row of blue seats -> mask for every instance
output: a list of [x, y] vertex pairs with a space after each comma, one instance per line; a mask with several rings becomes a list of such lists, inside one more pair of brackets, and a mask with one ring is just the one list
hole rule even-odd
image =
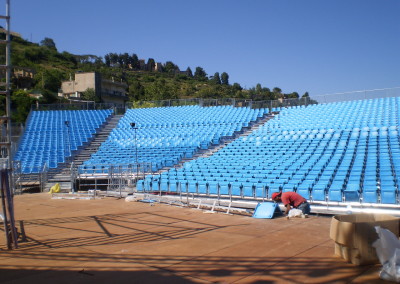
[[[233, 184], [239, 179], [245, 179], [242, 184], [262, 185], [269, 190], [297, 191], [315, 201], [329, 201], [333, 202], [356, 201], [372, 203], [398, 204], [400, 159], [396, 155], [400, 153], [398, 127], [389, 123], [385, 125], [370, 125], [374, 115], [361, 107], [364, 103], [346, 102], [348, 103], [316, 105], [310, 107], [282, 109], [274, 118], [245, 138], [238, 139], [210, 157], [186, 163], [183, 168], [154, 178], [160, 180], [155, 190], [175, 190], [175, 184], [182, 186], [197, 183], [196, 193], [200, 184], [208, 183], [215, 194], [215, 184], [223, 187], [226, 194], [226, 185]], [[367, 102], [377, 113], [383, 104], [392, 108], [391, 113], [397, 118], [400, 113], [400, 101], [395, 99], [396, 104], [389, 105], [392, 99]], [[246, 173], [241, 168], [254, 164], [258, 165]], [[298, 124], [305, 124], [303, 129], [293, 125], [294, 120]], [[337, 125], [331, 124], [332, 119], [336, 121]], [[232, 167], [226, 167], [227, 160]], [[187, 190], [194, 192], [194, 186]], [[359, 120], [360, 115], [365, 119]], [[161, 185], [166, 183], [167, 187]], [[204, 193], [204, 188], [200, 191]]]
[[57, 168], [60, 163], [64, 163], [67, 157], [71, 156], [73, 151], [75, 151], [85, 143], [89, 141], [99, 127], [104, 124], [107, 118], [112, 114], [112, 110], [80, 110], [76, 111], [32, 111], [28, 120], [25, 132], [24, 132], [13, 160], [21, 163], [22, 172], [26, 174], [40, 172], [46, 167], [53, 168]]
[[[94, 164], [107, 161], [111, 164], [121, 159], [125, 163], [134, 163], [136, 158], [131, 151], [137, 151], [139, 162], [151, 159], [151, 163], [157, 163], [157, 168], [169, 165], [177, 158], [176, 163], [183, 158], [191, 158], [199, 149], [207, 149], [213, 144], [218, 144], [223, 137], [230, 136], [252, 121], [264, 115], [265, 110], [245, 108], [185, 106], [181, 107], [128, 109], [108, 138], [86, 164]], [[156, 148], [164, 153], [174, 152], [173, 159], [159, 155], [152, 155]], [[130, 123], [135, 122], [135, 129]], [[177, 151], [171, 151], [173, 147]], [[102, 157], [101, 161], [97, 157]]]
[[[147, 178], [136, 183], [138, 192], [155, 192], [186, 193], [210, 195], [227, 196], [235, 198], [270, 198], [273, 192], [282, 191], [293, 191], [291, 190], [286, 190], [279, 186], [270, 186], [260, 181], [242, 180], [236, 180], [232, 181], [224, 180], [214, 180], [210, 181], [204, 180], [189, 180], [185, 181], [175, 180], [156, 179], [152, 180]], [[393, 191], [388, 191], [383, 188], [379, 191], [365, 187], [360, 193], [358, 187], [356, 191], [350, 187], [345, 190], [338, 190], [334, 189], [328, 190], [318, 188], [300, 187], [295, 190], [304, 197], [312, 201], [337, 202], [342, 202], [355, 201], [363, 203], [367, 203], [394, 204], [398, 203], [399, 190]], [[350, 198], [357, 190], [357, 199]]]
[[264, 109], [238, 108], [230, 106], [202, 107], [200, 106], [181, 106], [179, 107], [147, 108], [145, 109], [129, 109], [119, 123], [117, 128], [130, 128], [130, 123], [135, 122], [137, 127], [155, 127], [158, 125], [164, 124], [168, 127], [176, 127], [177, 125], [190, 125], [192, 122], [196, 124], [203, 122], [206, 124], [225, 123], [243, 122], [257, 119], [257, 117], [261, 117], [268, 111]]

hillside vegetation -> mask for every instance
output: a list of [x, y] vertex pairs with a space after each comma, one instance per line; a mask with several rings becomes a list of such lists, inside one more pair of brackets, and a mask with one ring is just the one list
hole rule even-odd
[[[278, 86], [272, 89], [258, 85], [249, 89], [242, 88], [239, 83], [231, 83], [227, 72], [217, 72], [211, 76], [199, 65], [193, 72], [189, 67], [182, 73], [178, 66], [170, 61], [163, 63], [161, 71], [154, 71], [155, 60], [151, 58], [147, 59], [145, 68], [139, 64], [138, 55], [125, 53], [121, 54], [111, 53], [104, 55], [104, 58], [94, 55], [75, 55], [68, 52], [58, 52], [54, 41], [47, 37], [38, 44], [27, 41], [16, 36], [12, 40], [12, 56], [11, 61], [13, 66], [31, 68], [35, 71], [32, 85], [30, 90], [21, 90], [17, 79], [13, 78], [12, 97], [13, 120], [18, 121], [24, 121], [31, 104], [35, 103], [35, 99], [28, 97], [28, 93], [41, 93], [43, 96], [38, 103], [54, 103], [59, 101], [57, 93], [61, 86], [61, 82], [73, 78], [75, 73], [80, 71], [84, 72], [95, 71], [100, 72], [105, 78], [124, 81], [128, 86], [128, 100], [132, 101], [177, 99], [188, 98], [234, 98], [258, 100], [273, 100], [281, 98], [299, 98], [299, 93], [284, 94]], [[5, 55], [3, 49], [0, 55], [4, 61]], [[4, 96], [0, 102], [4, 106], [5, 101]], [[302, 96], [308, 96], [307, 92]]]

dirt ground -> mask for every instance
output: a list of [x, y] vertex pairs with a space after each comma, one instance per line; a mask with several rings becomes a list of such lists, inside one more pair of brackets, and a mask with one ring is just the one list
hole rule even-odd
[[52, 199], [47, 193], [14, 196], [16, 221], [23, 220], [28, 241], [19, 243], [19, 249], [6, 250], [4, 231], [0, 231], [0, 283], [206, 283], [384, 283], [379, 278], [380, 265], [355, 266], [334, 255], [334, 243], [329, 237], [331, 217], [311, 215], [309, 219], [257, 219], [241, 215], [229, 215], [221, 213], [208, 213], [198, 209], [178, 207], [165, 204], [152, 204], [140, 202], [127, 202], [123, 199], [107, 198], [92, 200], [76, 200]]

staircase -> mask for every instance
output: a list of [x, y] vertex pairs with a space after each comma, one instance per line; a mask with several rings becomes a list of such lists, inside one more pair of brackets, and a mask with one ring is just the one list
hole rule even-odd
[[[72, 191], [73, 183], [74, 181], [72, 177], [72, 167], [76, 169], [80, 165], [85, 161], [89, 159], [93, 153], [97, 152], [100, 146], [108, 137], [110, 133], [117, 125], [123, 115], [114, 115], [94, 137], [92, 141], [82, 148], [79, 153], [74, 156], [72, 162], [65, 163], [64, 166], [49, 171], [48, 180], [44, 187], [44, 191], [49, 191], [50, 187], [59, 182], [61, 188], [61, 192], [68, 192]], [[231, 136], [222, 138], [219, 144], [213, 145], [207, 149], [201, 149], [191, 158], [181, 160], [178, 164], [173, 166], [176, 168], [182, 167], [185, 162], [202, 157], [207, 157], [212, 155], [217, 151], [221, 149], [236, 139], [242, 136], [246, 136], [271, 119], [273, 119], [275, 114], [267, 114], [248, 125], [250, 126], [242, 128], [242, 130], [236, 132]], [[168, 170], [173, 167], [165, 167], [158, 172], [163, 172]]]
[[[278, 113], [273, 113], [271, 114], [266, 114], [262, 117], [259, 118], [255, 121], [250, 123], [248, 127], [244, 127], [241, 131], [236, 131], [233, 136], [227, 137], [222, 138], [219, 144], [212, 145], [207, 149], [201, 149], [191, 158], [185, 158], [180, 161], [178, 165], [172, 166], [178, 168], [182, 167], [185, 162], [196, 159], [200, 157], [207, 157], [211, 156], [216, 152], [223, 148], [238, 138], [243, 136], [247, 136], [254, 131], [271, 119]], [[161, 173], [162, 172], [171, 168], [171, 167], [161, 169]]]
[[44, 191], [49, 191], [51, 187], [57, 183], [59, 183], [61, 188], [61, 192], [70, 192], [72, 189], [73, 180], [72, 180], [71, 176], [72, 167], [75, 168], [83, 164], [83, 162], [89, 159], [99, 148], [102, 143], [106, 141], [110, 133], [117, 125], [119, 121], [123, 115], [113, 115], [104, 125], [94, 136], [92, 140], [86, 145], [82, 146], [78, 153], [72, 157], [72, 161], [66, 163], [62, 166], [57, 167], [59, 168], [49, 170], [47, 182], [44, 187]]

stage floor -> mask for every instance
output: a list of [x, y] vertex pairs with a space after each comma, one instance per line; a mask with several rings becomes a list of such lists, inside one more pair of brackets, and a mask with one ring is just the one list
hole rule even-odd
[[127, 202], [123, 199], [107, 198], [92, 200], [75, 200], [51, 199], [51, 194], [42, 193], [14, 196], [16, 221], [23, 220], [28, 242], [19, 243], [20, 249], [6, 250], [4, 231], [0, 231], [0, 283], [186, 283], [382, 283], [378, 275], [381, 265], [357, 266], [347, 263], [334, 255], [334, 243], [329, 237], [330, 217], [312, 215], [307, 219], [257, 219], [241, 215], [227, 215], [223, 213], [206, 213], [197, 209], [176, 207], [171, 205], [136, 202]]

